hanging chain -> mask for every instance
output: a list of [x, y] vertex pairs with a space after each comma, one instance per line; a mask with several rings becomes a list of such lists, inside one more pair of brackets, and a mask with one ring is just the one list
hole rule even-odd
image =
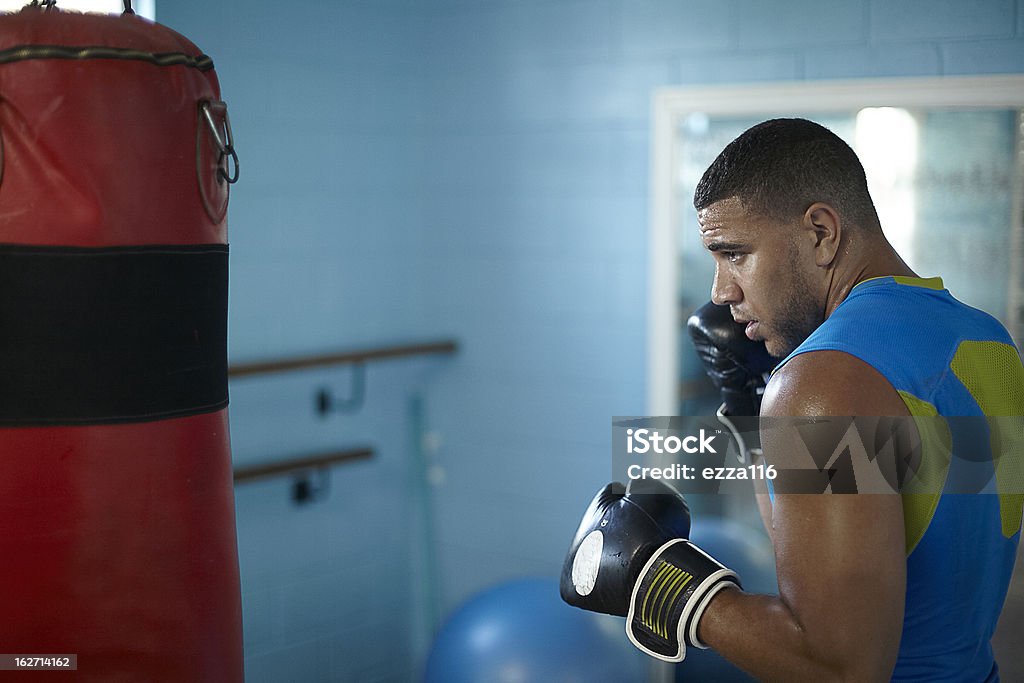
[[[36, 7], [40, 6], [48, 10], [56, 7], [57, 3], [57, 0], [32, 0], [30, 6]], [[123, 5], [124, 11], [122, 13], [132, 15], [136, 13], [133, 11], [131, 0], [123, 0]]]

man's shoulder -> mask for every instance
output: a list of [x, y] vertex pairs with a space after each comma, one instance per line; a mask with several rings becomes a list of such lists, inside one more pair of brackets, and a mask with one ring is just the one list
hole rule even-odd
[[881, 372], [865, 361], [849, 353], [839, 350], [826, 349], [805, 352], [791, 358], [773, 374], [763, 397], [761, 415], [766, 417], [809, 416], [905, 415], [909, 413], [896, 390]]

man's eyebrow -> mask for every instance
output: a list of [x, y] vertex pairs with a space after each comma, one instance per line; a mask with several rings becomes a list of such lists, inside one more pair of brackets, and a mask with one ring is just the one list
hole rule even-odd
[[737, 251], [743, 249], [745, 245], [735, 242], [713, 241], [705, 245], [706, 249], [712, 252], [721, 251]]

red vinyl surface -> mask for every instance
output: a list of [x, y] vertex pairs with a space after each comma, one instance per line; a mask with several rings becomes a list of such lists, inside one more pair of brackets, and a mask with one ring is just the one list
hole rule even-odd
[[[213, 138], [199, 114], [200, 101], [221, 99], [216, 73], [183, 66], [158, 66], [147, 62], [113, 59], [29, 59], [0, 65], [0, 127], [3, 144], [3, 163], [0, 187], [0, 242], [30, 244], [87, 246], [226, 243], [226, 222], [210, 218], [201, 200], [196, 160], [197, 134], [206, 148], [203, 179], [215, 205], [225, 204], [228, 185], [216, 182], [215, 155], [208, 154]], [[195, 45], [169, 29], [137, 17], [25, 9], [20, 13], [0, 17], [0, 50], [26, 45], [109, 46], [155, 53], [182, 52], [196, 57], [202, 53]]]
[[[242, 678], [241, 612], [227, 410], [141, 424], [0, 428], [0, 654], [78, 654], [78, 674], [30, 672], [12, 675], [18, 680], [241, 682]], [[0, 63], [0, 137], [3, 143], [0, 185], [0, 243], [90, 247], [173, 244], [227, 244], [224, 214], [213, 216], [202, 200], [199, 185], [203, 181], [212, 205], [226, 210], [227, 184], [216, 182], [216, 150], [199, 110], [200, 101], [221, 99], [216, 74], [183, 65], [161, 66], [141, 60], [49, 58]], [[0, 50], [26, 45], [107, 46], [157, 53], [201, 54], [197, 47], [173, 31], [134, 16], [108, 16], [30, 9], [0, 18]], [[197, 175], [197, 136], [202, 167]]]

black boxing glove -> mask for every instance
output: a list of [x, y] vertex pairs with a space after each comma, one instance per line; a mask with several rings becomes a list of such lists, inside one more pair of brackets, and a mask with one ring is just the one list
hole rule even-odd
[[776, 364], [776, 360], [768, 354], [764, 342], [750, 340], [745, 333], [745, 327], [733, 320], [729, 307], [708, 302], [695, 311], [687, 321], [687, 327], [698, 355], [704, 364], [706, 372], [720, 392], [723, 403], [717, 411], [717, 418], [730, 430], [737, 442], [739, 461], [744, 464], [750, 461], [749, 454], [760, 452], [756, 422], [736, 418], [755, 417], [759, 414], [761, 399], [767, 380], [767, 376]]
[[588, 610], [626, 617], [626, 632], [631, 642], [647, 654], [666, 661], [678, 662], [684, 659], [687, 646], [707, 648], [697, 637], [698, 622], [714, 595], [727, 586], [740, 586], [737, 575], [686, 540], [690, 525], [689, 510], [682, 495], [657, 480], [632, 480], [628, 489], [616, 482], [608, 485], [595, 496], [585, 514], [571, 545], [563, 567], [560, 583], [560, 595], [568, 604]]
[[726, 414], [732, 416], [753, 416], [759, 413], [761, 395], [766, 383], [764, 375], [774, 368], [776, 361], [768, 353], [763, 341], [753, 341], [746, 337], [744, 325], [734, 322], [728, 306], [708, 302], [695, 311], [687, 321], [687, 327], [697, 352], [705, 367], [706, 372], [721, 393]]

